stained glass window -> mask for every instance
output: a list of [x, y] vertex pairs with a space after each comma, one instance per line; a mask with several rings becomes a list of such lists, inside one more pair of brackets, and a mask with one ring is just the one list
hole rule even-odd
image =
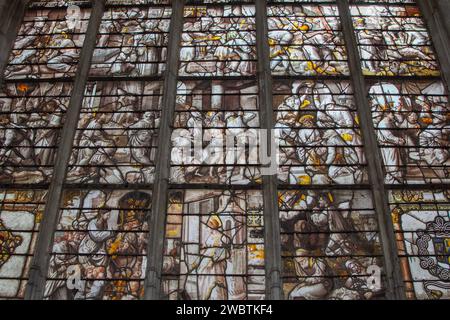
[[[136, 300], [151, 297], [172, 300], [260, 300], [280, 295], [287, 300], [321, 299], [344, 300], [384, 299], [405, 294], [408, 299], [448, 299], [450, 255], [450, 158], [448, 80], [441, 74], [443, 53], [428, 29], [433, 23], [413, 0], [270, 0], [266, 1], [240, 0], [107, 0], [103, 3], [85, 0], [37, 0], [28, 2], [22, 22], [17, 20], [16, 35], [0, 79], [0, 299], [23, 299], [31, 295], [50, 300]], [[272, 127], [278, 159], [277, 173], [267, 177], [263, 144], [266, 127]], [[51, 239], [38, 238], [40, 230], [50, 230]], [[400, 258], [397, 266], [385, 259], [392, 256]], [[85, 39], [94, 39], [93, 48], [86, 46]], [[68, 137], [72, 145], [59, 148]], [[395, 285], [394, 279], [404, 283], [404, 289]], [[281, 283], [272, 283], [279, 271]], [[66, 167], [65, 175], [55, 168]]]
[[407, 76], [415, 76], [438, 75], [439, 73], [434, 51], [431, 47], [431, 41], [423, 21], [420, 17], [419, 9], [415, 6], [377, 5], [359, 5], [351, 8], [362, 64], [363, 71], [366, 75]]
[[259, 299], [263, 298], [265, 290], [264, 253], [264, 238], [262, 208], [262, 193], [258, 191], [251, 191], [235, 190], [231, 191], [215, 190], [172, 190], [169, 195], [169, 202], [166, 229], [163, 270], [165, 275], [163, 284], [165, 293], [171, 299], [228, 300]]
[[347, 75], [349, 71], [346, 61], [345, 45], [343, 40], [342, 31], [339, 20], [337, 6], [333, 5], [270, 5], [267, 12], [268, 20], [271, 65], [272, 75], [303, 75], [307, 76], [318, 75]]

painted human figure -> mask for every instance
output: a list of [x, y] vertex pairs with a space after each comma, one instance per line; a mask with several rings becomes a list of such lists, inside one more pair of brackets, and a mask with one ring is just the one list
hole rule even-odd
[[143, 118], [134, 124], [129, 127], [128, 136], [128, 140], [129, 144], [132, 148], [131, 150], [131, 154], [134, 160], [141, 164], [147, 165], [151, 165], [153, 163], [151, 159], [151, 147], [153, 138], [152, 129], [154, 129], [154, 116], [153, 112], [148, 111], [144, 113]]
[[294, 261], [296, 277], [298, 278], [298, 284], [289, 292], [288, 297], [289, 300], [310, 300], [325, 299], [332, 287], [332, 282], [328, 277], [329, 269], [324, 259], [319, 257], [314, 257], [312, 253], [304, 249], [300, 248], [296, 250]]
[[230, 239], [226, 237], [222, 230], [223, 226], [220, 217], [216, 215], [212, 215], [208, 220], [205, 226], [207, 228], [203, 234], [207, 234], [206, 238], [202, 244], [199, 259], [197, 263], [196, 273], [198, 274], [198, 291], [200, 295], [199, 300], [227, 300], [228, 296], [228, 292], [226, 278], [227, 259], [230, 259], [230, 251], [229, 247], [230, 243]]

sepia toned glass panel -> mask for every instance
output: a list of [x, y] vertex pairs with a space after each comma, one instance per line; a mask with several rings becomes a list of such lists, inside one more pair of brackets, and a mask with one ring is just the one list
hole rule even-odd
[[170, 7], [161, 6], [159, 7], [114, 7], [108, 8], [105, 12], [102, 20], [97, 38], [97, 46], [94, 52], [90, 73], [91, 76], [102, 77], [106, 77], [110, 76], [117, 77], [136, 77], [161, 75], [165, 69], [165, 63], [167, 56], [168, 35], [171, 15], [172, 12]]
[[273, 75], [289, 75], [312, 76], [321, 75], [326, 76], [349, 75], [348, 65], [346, 61], [347, 57], [337, 5], [274, 5], [267, 8], [268, 19], [270, 55], [270, 66]]
[[413, 184], [436, 183], [449, 183], [450, 154], [449, 149], [449, 108], [448, 99], [442, 82], [438, 81], [433, 82], [425, 81], [387, 81], [371, 83], [369, 91], [371, 102], [373, 120], [377, 133], [377, 137], [384, 162], [386, 173], [385, 184]]
[[81, 111], [66, 180], [70, 183], [96, 183], [119, 184], [123, 183], [140, 184], [152, 184], [154, 177], [154, 162], [158, 141], [158, 135], [160, 120], [162, 93], [162, 83], [158, 81], [131, 81], [103, 82], [89, 82], [86, 88], [85, 96]]
[[431, 41], [418, 7], [414, 6], [382, 5], [351, 6], [351, 11], [361, 59], [363, 74], [371, 76], [436, 76], [440, 74], [438, 65]]
[[251, 5], [232, 5], [230, 6], [186, 6], [184, 10], [184, 21], [180, 57], [180, 76], [247, 76], [256, 75], [256, 54], [255, 7]]
[[274, 114], [276, 121], [275, 128], [280, 141], [280, 167], [278, 173], [278, 178], [281, 184], [300, 185], [353, 185], [368, 184], [367, 166], [355, 103], [353, 97], [353, 91], [348, 81], [335, 82], [331, 81], [296, 80], [276, 80], [273, 87], [273, 100]]
[[165, 231], [162, 290], [167, 298], [173, 300], [181, 299], [196, 300], [230, 300], [263, 299], [265, 294], [264, 245], [263, 200], [261, 191], [251, 190], [213, 190], [209, 189], [189, 190], [170, 190]]
[[86, 32], [90, 14], [90, 8], [78, 8], [79, 11], [72, 13], [66, 8], [58, 8], [42, 10], [34, 9], [27, 9], [25, 16], [12, 50], [8, 65], [5, 72], [5, 79], [37, 79], [72, 78], [75, 74]]
[[133, 300], [141, 298], [143, 294], [143, 283], [145, 275], [148, 232], [148, 227], [147, 223], [151, 208], [152, 197], [151, 192], [130, 189], [126, 190], [65, 190], [58, 222], [51, 251], [51, 257], [44, 297], [50, 300]]
[[283, 288], [286, 299], [293, 300], [353, 300], [380, 299], [384, 297], [384, 282], [383, 259], [379, 236], [378, 225], [370, 190], [324, 190], [280, 190], [278, 197], [280, 214]]

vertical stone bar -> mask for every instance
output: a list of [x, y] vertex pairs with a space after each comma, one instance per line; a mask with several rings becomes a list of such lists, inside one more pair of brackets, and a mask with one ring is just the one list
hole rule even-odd
[[[277, 175], [264, 175], [263, 180], [264, 213], [265, 247], [266, 288], [266, 298], [273, 300], [279, 300], [283, 298], [281, 275], [282, 264], [281, 259], [280, 228], [278, 208], [278, 204]], [[267, 130], [267, 144], [269, 152], [277, 152], [274, 150], [270, 150], [272, 136], [270, 133], [274, 128], [272, 86], [272, 80], [270, 66], [270, 55], [268, 39], [267, 10], [267, 6], [266, 1], [262, 1], [256, 0], [256, 25], [258, 68], [259, 100], [261, 123], [261, 130]], [[260, 143], [265, 143], [261, 140]]]
[[450, 8], [449, 3], [445, 4], [438, 1], [420, 0], [416, 0], [425, 21], [428, 27], [432, 40], [433, 45], [437, 55], [441, 70], [441, 72], [446, 84], [448, 92], [450, 92], [450, 45], [449, 32], [448, 28], [450, 24], [448, 17], [446, 21], [442, 21], [442, 13], [440, 9]]
[[10, 54], [12, 47], [17, 36], [17, 33], [23, 19], [24, 14], [26, 6], [27, 6], [28, 0], [15, 1], [7, 0], [0, 0], [0, 72], [0, 87], [3, 83], [4, 79], [4, 73]]
[[105, 0], [95, 0], [91, 14], [88, 28], [86, 34], [74, 83], [74, 86], [61, 135], [54, 170], [53, 177], [51, 182], [46, 206], [37, 241], [34, 258], [30, 270], [30, 275], [25, 294], [25, 298], [29, 300], [41, 300], [43, 296], [50, 256], [50, 249], [52, 244], [54, 231], [57, 222], [64, 182], [73, 144], [74, 137], [76, 132], [79, 116], [83, 101], [85, 88], [87, 81], [93, 54], [96, 43], [97, 34], [102, 18], [104, 12]]
[[369, 174], [369, 178], [372, 185], [373, 198], [378, 220], [380, 235], [384, 257], [384, 267], [386, 275], [386, 299], [405, 299], [404, 285], [400, 268], [400, 263], [396, 243], [396, 239], [391, 218], [390, 209], [388, 203], [387, 191], [385, 187], [384, 180], [385, 174], [383, 168], [383, 163], [381, 153], [377, 142], [376, 133], [372, 119], [371, 110], [367, 96], [367, 90], [364, 77], [362, 71], [355, 33], [354, 33], [352, 20], [348, 0], [337, 1], [346, 45], [354, 93], [355, 100], [360, 118], [361, 133], [363, 137], [365, 152], [367, 155], [367, 162]]
[[170, 170], [170, 160], [171, 128], [176, 103], [177, 81], [179, 61], [179, 52], [183, 22], [183, 15], [184, 5], [183, 0], [173, 0], [172, 9], [172, 14], [169, 38], [167, 64], [164, 83], [164, 92], [160, 125], [158, 148], [156, 159], [156, 169], [154, 186], [153, 191], [152, 214], [149, 221], [150, 231], [150, 237], [147, 252], [147, 268], [145, 282], [145, 287], [144, 300], [156, 300], [160, 299], [162, 263], [163, 256], [165, 219], [167, 207], [167, 199]]

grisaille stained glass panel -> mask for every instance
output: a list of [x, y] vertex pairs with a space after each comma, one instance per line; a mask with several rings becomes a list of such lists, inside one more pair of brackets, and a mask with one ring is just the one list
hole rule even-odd
[[447, 96], [445, 95], [443, 83], [439, 81], [432, 82], [422, 81], [406, 81], [400, 82], [390, 81], [388, 82], [376, 82], [371, 85], [370, 92], [373, 119], [386, 170], [386, 183], [395, 184], [449, 183], [450, 157], [449, 149], [450, 145], [450, 121], [448, 114], [450, 110]]
[[349, 82], [286, 80], [274, 81], [274, 110], [276, 121], [276, 129], [280, 138], [280, 167], [278, 178], [282, 184], [304, 185], [315, 184], [346, 184], [351, 185], [368, 183], [366, 168], [366, 163], [356, 107], [353, 100], [352, 89]]
[[[180, 82], [178, 86], [177, 104], [174, 120], [174, 133], [172, 137], [171, 170], [171, 182], [177, 184], [187, 183], [246, 184], [260, 182], [260, 173], [257, 148], [257, 134], [254, 130], [260, 127], [257, 98], [258, 88], [254, 80], [198, 80], [192, 81]], [[199, 148], [195, 149], [192, 141], [197, 138], [200, 142]], [[233, 144], [227, 143], [231, 137]], [[194, 149], [193, 153], [188, 148]]]
[[[280, 141], [279, 199], [281, 235], [283, 292], [286, 299], [294, 300], [335, 299], [383, 299], [385, 294], [383, 255], [380, 243], [377, 218], [374, 208], [367, 171], [367, 164], [351, 82], [347, 80], [327, 80], [332, 77], [349, 75], [345, 45], [337, 5], [274, 5], [268, 7], [269, 25], [269, 42], [271, 49], [271, 66], [273, 78], [273, 101], [275, 128]], [[380, 277], [376, 284], [372, 282], [373, 271]], [[346, 191], [337, 185], [350, 185]]]
[[0, 295], [0, 299], [20, 299], [24, 298], [24, 292], [28, 277], [29, 268], [33, 254], [40, 222], [43, 216], [46, 194], [45, 190], [9, 190], [0, 190]]
[[275, 5], [268, 7], [268, 20], [271, 69], [273, 75], [300, 75], [304, 76], [323, 75], [349, 75], [343, 36], [340, 24], [337, 6], [329, 5]]
[[68, 12], [66, 8], [43, 10], [31, 9], [26, 12], [24, 20], [13, 48], [11, 56], [5, 74], [5, 79], [44, 79], [73, 77], [75, 73], [89, 19], [90, 12], [88, 8], [84, 8], [80, 9], [80, 14], [79, 23], [71, 25], [68, 19]]
[[429, 35], [424, 22], [421, 17], [417, 6], [378, 5], [362, 5], [360, 6], [352, 6], [351, 10], [364, 74], [369, 75], [394, 76], [434, 76], [439, 75], [439, 69]]
[[[245, 299], [262, 299], [265, 295], [264, 242], [262, 207], [262, 192], [258, 190], [229, 190], [228, 185], [248, 185], [261, 183], [257, 144], [257, 130], [260, 126], [258, 95], [258, 84], [256, 78], [256, 52], [255, 5], [233, 5], [232, 1], [221, 1], [217, 4], [205, 6], [186, 6], [181, 46], [179, 75], [172, 136], [170, 188], [166, 221], [162, 289], [166, 298], [173, 299], [215, 300], [220, 299], [240, 300]], [[189, 185], [202, 185], [201, 189], [190, 189]]]
[[112, 76], [116, 77], [131, 76], [149, 76], [160, 75], [165, 69], [165, 62], [167, 55], [167, 50], [168, 34], [170, 23], [171, 11], [170, 7], [162, 6], [158, 7], [112, 7], [107, 10], [103, 17], [98, 36], [97, 47], [94, 52], [90, 75], [93, 76]]
[[148, 234], [147, 220], [151, 209], [152, 192], [128, 189], [129, 190], [67, 190], [64, 194], [59, 219], [52, 249], [47, 283], [45, 289], [45, 299], [92, 300], [96, 299], [113, 300], [133, 300], [142, 297], [146, 263], [146, 253]]
[[[154, 178], [154, 162], [158, 143], [167, 43], [171, 12], [171, 8], [163, 4], [156, 6], [133, 6], [127, 2], [108, 2], [99, 30], [88, 82], [86, 86], [67, 175], [64, 200], [61, 208], [59, 224], [56, 231], [45, 295], [45, 299], [106, 300], [142, 299], [146, 265], [146, 254], [149, 229], [147, 223], [151, 209], [152, 196], [150, 191]], [[80, 190], [76, 189], [81, 184], [92, 186]], [[124, 184], [134, 186], [124, 190]]]
[[79, 121], [67, 177], [69, 183], [152, 183], [154, 172], [154, 159], [156, 151], [160, 118], [160, 105], [162, 97], [162, 82], [127, 81], [107, 82], [89, 82], [87, 87]]
[[371, 299], [384, 298], [383, 282], [373, 286], [369, 279], [372, 274], [369, 268], [382, 265], [382, 252], [379, 239], [378, 226], [369, 190], [285, 190], [279, 192], [279, 200], [283, 273], [283, 288], [287, 299], [294, 300], [332, 299], [336, 300]]
[[52, 175], [55, 155], [61, 129], [69, 102], [72, 86], [70, 82], [18, 82], [6, 84], [0, 94], [0, 116], [1, 120], [0, 135], [0, 163], [2, 167], [0, 178], [0, 183], [15, 183], [24, 184], [49, 182]]
[[163, 292], [170, 299], [228, 300], [259, 299], [264, 298], [265, 287], [264, 254], [264, 238], [262, 208], [262, 192], [254, 190], [171, 190], [169, 194], [169, 201], [167, 213], [163, 270]]
[[255, 7], [251, 5], [233, 5], [229, 6], [186, 6], [184, 13], [185, 18], [182, 36], [182, 46], [180, 54], [180, 76], [247, 76], [256, 74], [256, 53], [255, 12]]
[[146, 4], [164, 4], [162, 5], [170, 4], [171, 2], [171, 0], [107, 0], [106, 3], [108, 5], [127, 5]]

